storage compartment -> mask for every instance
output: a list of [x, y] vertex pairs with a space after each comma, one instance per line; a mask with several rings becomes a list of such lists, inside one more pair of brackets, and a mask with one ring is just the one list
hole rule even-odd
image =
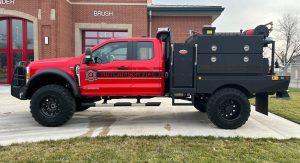
[[243, 35], [237, 36], [215, 35], [194, 35], [187, 39], [186, 43], [196, 45], [194, 44], [198, 44], [198, 53], [201, 54], [208, 54], [206, 53], [213, 54], [217, 54], [221, 53], [230, 54], [262, 54], [263, 52], [264, 39], [263, 36], [245, 36]]
[[174, 44], [173, 61], [172, 74], [173, 74], [172, 78], [173, 82], [173, 88], [193, 88], [194, 86], [194, 66], [195, 68], [194, 61], [194, 57], [195, 59], [194, 52], [194, 46], [189, 44]]
[[265, 64], [264, 60], [261, 55], [257, 54], [198, 54], [198, 61], [197, 72], [201, 74], [222, 74], [227, 75], [231, 74], [250, 75], [266, 74], [267, 73], [265, 69], [264, 62]]
[[263, 36], [256, 36], [234, 35], [230, 36], [226, 35], [193, 35], [185, 42], [191, 46], [196, 44], [198, 45], [197, 52], [198, 60], [197, 73], [201, 74], [238, 75], [265, 75], [268, 73], [268, 69], [269, 65], [263, 57], [264, 40]]

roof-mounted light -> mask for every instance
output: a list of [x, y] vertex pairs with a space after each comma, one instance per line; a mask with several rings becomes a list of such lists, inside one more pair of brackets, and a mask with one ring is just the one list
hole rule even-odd
[[158, 28], [158, 32], [169, 32], [170, 30], [170, 28], [166, 27], [160, 27], [162, 28]]

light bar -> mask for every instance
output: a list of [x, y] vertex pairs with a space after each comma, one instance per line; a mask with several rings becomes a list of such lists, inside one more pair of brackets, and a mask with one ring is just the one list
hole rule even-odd
[[170, 28], [168, 27], [160, 27], [162, 28], [158, 28], [158, 32], [165, 32], [165, 31], [169, 32], [170, 30]]

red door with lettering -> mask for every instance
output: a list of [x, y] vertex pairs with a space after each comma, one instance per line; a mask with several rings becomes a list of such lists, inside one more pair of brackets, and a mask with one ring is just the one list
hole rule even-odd
[[136, 94], [142, 96], [163, 96], [164, 92], [164, 61], [161, 44], [155, 38], [151, 41], [148, 39], [141, 39], [133, 42], [133, 48], [134, 58], [135, 58], [132, 62], [132, 71], [136, 73], [132, 78], [133, 86], [132, 91]]
[[93, 49], [92, 55], [93, 63], [81, 65], [81, 89], [82, 95], [99, 96], [127, 96], [134, 95], [132, 91], [131, 92], [132, 84], [131, 78], [128, 74], [132, 71], [132, 43], [127, 41], [121, 41], [115, 42], [106, 42], [102, 45]]

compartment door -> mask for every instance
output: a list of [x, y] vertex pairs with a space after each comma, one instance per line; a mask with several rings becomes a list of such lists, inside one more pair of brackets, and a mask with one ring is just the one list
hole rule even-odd
[[191, 92], [190, 90], [195, 88], [195, 55], [194, 50], [195, 52], [195, 47], [191, 45], [187, 44], [174, 44], [173, 55], [173, 62], [172, 71], [173, 69], [172, 75], [173, 79], [172, 84], [174, 89], [179, 89], [183, 90], [178, 92]]

